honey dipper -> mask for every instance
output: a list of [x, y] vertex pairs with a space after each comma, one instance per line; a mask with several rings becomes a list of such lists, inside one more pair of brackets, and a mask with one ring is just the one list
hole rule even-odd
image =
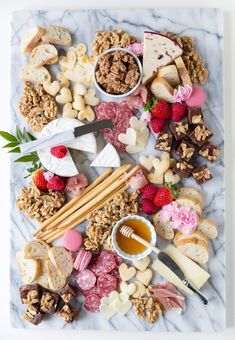
[[133, 229], [129, 226], [123, 225], [120, 229], [120, 233], [125, 237], [134, 239], [138, 242], [149, 248], [153, 251], [158, 254], [158, 259], [165, 265], [182, 281], [184, 285], [190, 289], [200, 297], [204, 304], [208, 304], [208, 299], [197, 289], [195, 288], [185, 276], [183, 272], [175, 262], [163, 251], [159, 250], [159, 249], [148, 242], [141, 237], [135, 234]]

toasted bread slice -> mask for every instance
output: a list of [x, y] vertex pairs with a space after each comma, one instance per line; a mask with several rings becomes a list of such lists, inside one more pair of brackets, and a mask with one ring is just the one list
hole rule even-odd
[[40, 274], [40, 261], [38, 260], [26, 259], [25, 260], [23, 251], [18, 251], [16, 254], [16, 261], [19, 268], [20, 272], [22, 278], [25, 283], [30, 283], [36, 280]]
[[63, 277], [62, 276], [58, 274], [58, 272], [56, 268], [53, 264], [50, 259], [47, 259], [46, 262], [46, 272], [49, 284], [50, 289], [55, 290], [59, 290], [63, 288], [67, 282], [67, 278]]
[[169, 223], [162, 222], [160, 216], [160, 211], [153, 216], [153, 224], [157, 234], [163, 238], [163, 239], [168, 240], [172, 240], [174, 237], [174, 230]]
[[183, 254], [199, 264], [204, 264], [208, 262], [208, 246], [206, 242], [202, 240], [199, 240], [195, 238], [191, 238], [189, 239], [185, 239], [178, 241], [176, 246]]
[[49, 257], [48, 255], [48, 251], [50, 248], [50, 247], [46, 242], [39, 240], [35, 240], [26, 244], [23, 250], [25, 259], [45, 259]]
[[182, 187], [177, 190], [179, 195], [178, 197], [187, 196], [188, 196], [195, 200], [202, 206], [203, 206], [203, 199], [202, 195], [199, 191], [192, 187]]
[[208, 239], [206, 235], [198, 230], [197, 229], [194, 233], [190, 234], [186, 234], [178, 231], [175, 235], [174, 239], [174, 243], [177, 247], [178, 242], [182, 240], [185, 240], [193, 238], [200, 240], [203, 240], [208, 246]]
[[174, 91], [170, 84], [163, 78], [158, 78], [158, 77], [153, 80], [153, 81], [150, 88], [151, 90], [151, 91], [157, 99], [162, 99], [166, 101], [167, 102], [172, 103], [174, 102], [174, 98], [173, 93]]
[[42, 84], [46, 82], [50, 82], [51, 80], [51, 76], [47, 69], [43, 66], [36, 68], [29, 64], [27, 64], [21, 69], [20, 74], [20, 78], [25, 81], [28, 81], [34, 83], [38, 83]]
[[194, 199], [190, 196], [188, 196], [184, 195], [186, 196], [181, 196], [177, 198], [176, 198], [175, 202], [180, 205], [183, 206], [187, 206], [191, 208], [196, 211], [199, 217], [201, 217], [202, 213], [202, 208], [200, 204]]
[[73, 258], [71, 253], [67, 251], [64, 247], [52, 247], [48, 252], [49, 257], [51, 261], [56, 268], [56, 269], [61, 276], [66, 278], [67, 277], [70, 275], [73, 269]]
[[35, 26], [26, 31], [23, 35], [21, 40], [20, 47], [21, 51], [26, 54], [30, 53], [37, 45], [39, 42], [39, 41], [44, 33], [44, 29], [40, 27]]
[[39, 67], [44, 65], [51, 64], [55, 61], [55, 63], [58, 59], [58, 54], [57, 50], [54, 45], [48, 44], [41, 44], [33, 49], [29, 56], [29, 64], [34, 67]]
[[51, 25], [46, 28], [44, 33], [41, 39], [43, 43], [47, 43], [65, 46], [70, 46], [72, 42], [72, 40], [70, 32], [66, 28], [58, 26]]
[[44, 260], [40, 260], [40, 274], [36, 280], [37, 283], [41, 286], [46, 289], [50, 289], [46, 267], [46, 261], [47, 261], [45, 258]]
[[179, 56], [174, 61], [178, 70], [180, 77], [184, 86], [187, 85], [192, 87], [192, 83], [188, 72], [185, 66], [183, 59]]
[[177, 69], [175, 65], [170, 65], [163, 67], [158, 71], [157, 76], [159, 78], [163, 78], [173, 87], [174, 87], [180, 84], [180, 81]]
[[209, 219], [203, 219], [199, 224], [197, 230], [200, 231], [206, 235], [210, 239], [214, 239], [216, 238], [218, 233], [216, 223], [213, 221]]

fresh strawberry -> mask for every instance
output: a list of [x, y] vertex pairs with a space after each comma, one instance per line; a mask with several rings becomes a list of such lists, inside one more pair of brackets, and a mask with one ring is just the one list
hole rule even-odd
[[142, 192], [143, 197], [149, 199], [149, 200], [153, 200], [155, 196], [158, 189], [154, 184], [150, 184], [150, 183], [144, 186], [144, 187], [140, 189], [141, 194]]
[[45, 171], [43, 169], [39, 169], [35, 171], [32, 174], [32, 180], [33, 182], [37, 187], [38, 188], [44, 191], [48, 190], [47, 189], [47, 182], [44, 176]]
[[143, 198], [141, 201], [141, 207], [144, 213], [148, 215], [151, 215], [155, 213], [157, 209], [155, 204], [150, 200], [146, 198]]
[[172, 202], [174, 197], [172, 191], [169, 187], [165, 186], [167, 187], [163, 187], [159, 188], [154, 198], [154, 204], [158, 207], [160, 207], [168, 204]]
[[161, 119], [165, 119], [166, 120], [171, 119], [171, 109], [169, 104], [163, 100], [160, 99], [150, 112], [156, 117]]
[[162, 131], [164, 128], [166, 124], [166, 120], [159, 118], [155, 117], [151, 119], [150, 124], [151, 127], [154, 133], [158, 133]]
[[63, 179], [58, 176], [55, 176], [51, 178], [47, 184], [47, 189], [50, 190], [63, 191], [65, 186], [65, 183]]
[[55, 157], [61, 159], [65, 157], [67, 153], [67, 148], [64, 146], [62, 145], [58, 145], [60, 146], [53, 147], [50, 149], [50, 153]]
[[175, 122], [177, 122], [183, 119], [187, 114], [187, 105], [185, 103], [181, 103], [177, 102], [172, 104], [172, 115], [171, 120]]

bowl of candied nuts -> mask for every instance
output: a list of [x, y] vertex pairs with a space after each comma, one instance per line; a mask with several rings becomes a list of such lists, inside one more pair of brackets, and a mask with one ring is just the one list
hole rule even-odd
[[94, 72], [93, 76], [95, 85], [99, 91], [108, 96], [118, 98], [122, 98], [127, 96], [131, 94], [136, 90], [140, 83], [142, 78], [142, 66], [140, 61], [138, 57], [131, 52], [125, 49], [121, 48], [112, 48], [105, 51], [99, 55], [95, 63], [94, 68]]

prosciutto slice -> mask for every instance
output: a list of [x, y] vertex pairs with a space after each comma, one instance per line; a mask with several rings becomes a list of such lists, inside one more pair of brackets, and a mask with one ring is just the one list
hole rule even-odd
[[174, 285], [168, 282], [166, 283], [161, 283], [154, 285], [149, 286], [149, 290], [160, 303], [163, 307], [165, 310], [178, 309], [185, 310], [186, 305], [185, 304], [185, 299], [178, 291]]
[[144, 187], [144, 186], [149, 183], [144, 175], [142, 170], [141, 169], [137, 171], [136, 172], [130, 179], [129, 182], [130, 186], [133, 191], [136, 191]]
[[145, 85], [141, 84], [134, 93], [134, 94], [128, 97], [127, 102], [130, 106], [134, 106], [133, 107], [138, 109], [143, 108], [147, 101], [147, 97], [148, 93], [147, 89]]

